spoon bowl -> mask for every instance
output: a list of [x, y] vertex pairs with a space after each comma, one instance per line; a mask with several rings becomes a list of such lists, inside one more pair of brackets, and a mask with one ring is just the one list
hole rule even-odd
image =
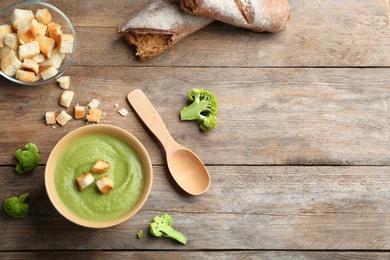
[[176, 182], [183, 190], [192, 195], [200, 195], [207, 191], [211, 182], [209, 174], [205, 166], [197, 155], [187, 148], [177, 143], [172, 137], [168, 131], [160, 116], [144, 93], [140, 89], [136, 89], [127, 94], [127, 99], [144, 123], [159, 140], [165, 149], [167, 162], [169, 170], [173, 178]]

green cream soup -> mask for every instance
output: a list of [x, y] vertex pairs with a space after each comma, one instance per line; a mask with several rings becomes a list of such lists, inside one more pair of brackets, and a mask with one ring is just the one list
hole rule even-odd
[[[101, 134], [97, 134], [83, 137], [69, 144], [60, 156], [55, 169], [55, 184], [58, 195], [65, 206], [80, 217], [94, 221], [102, 221], [113, 220], [126, 214], [135, 204], [139, 198], [143, 188], [144, 180], [144, 171], [140, 159], [133, 149], [125, 142], [117, 138], [107, 135]], [[82, 191], [79, 190], [76, 179], [82, 174], [89, 172], [92, 167], [97, 160], [103, 160], [110, 163], [110, 168], [106, 173], [100, 174], [92, 174], [95, 179], [95, 181], [105, 175], [109, 175], [113, 181], [114, 185], [113, 189], [106, 195], [102, 194], [97, 187], [95, 182]]]

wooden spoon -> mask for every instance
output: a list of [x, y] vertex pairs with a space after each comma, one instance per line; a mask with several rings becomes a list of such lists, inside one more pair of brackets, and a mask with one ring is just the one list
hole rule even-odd
[[210, 185], [211, 180], [208, 172], [201, 160], [191, 151], [185, 147], [177, 143], [170, 134], [160, 116], [144, 93], [139, 89], [135, 89], [127, 95], [127, 98], [130, 103], [139, 116], [151, 131], [159, 140], [165, 149], [167, 162], [170, 173], [179, 186], [188, 193], [194, 195], [200, 195], [207, 191]]

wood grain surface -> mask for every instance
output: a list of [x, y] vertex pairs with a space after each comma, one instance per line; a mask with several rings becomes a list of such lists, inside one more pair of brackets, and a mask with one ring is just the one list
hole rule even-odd
[[[75, 27], [77, 35], [77, 51], [74, 61], [66, 73], [72, 80], [71, 88], [75, 93], [74, 103], [85, 105], [94, 98], [99, 99], [104, 113], [101, 123], [118, 126], [127, 130], [137, 137], [149, 152], [153, 164], [154, 180], [150, 196], [141, 211], [128, 221], [115, 227], [97, 230], [80, 227], [63, 218], [50, 203], [44, 185], [45, 164], [52, 148], [66, 134], [86, 124], [84, 120], [73, 120], [63, 127], [44, 124], [44, 112], [64, 110], [73, 114], [73, 108], [66, 109], [59, 106], [59, 97], [62, 91], [55, 82], [35, 87], [18, 86], [0, 77], [0, 182], [2, 186], [0, 201], [26, 191], [31, 192], [30, 213], [26, 219], [11, 219], [0, 207], [0, 259], [286, 259], [389, 259], [390, 238], [390, 4], [388, 0], [365, 1], [349, 0], [290, 0], [291, 18], [285, 31], [276, 34], [258, 33], [216, 22], [185, 38], [169, 50], [150, 60], [141, 63], [135, 56], [135, 50], [116, 33], [116, 28], [152, 1], [130, 0], [90, 1], [48, 0], [68, 15]], [[135, 88], [142, 89], [156, 108], [175, 140], [198, 154], [210, 172], [211, 188], [202, 196], [189, 196], [177, 187], [167, 169], [163, 147], [141, 122], [126, 100], [126, 95]], [[218, 126], [210, 132], [200, 132], [197, 122], [180, 122], [179, 112], [186, 102], [186, 92], [193, 87], [202, 87], [215, 93], [219, 101]], [[148, 235], [148, 226], [154, 216], [165, 212], [172, 213], [174, 226], [189, 237], [188, 245], [182, 245], [168, 239], [158, 239]], [[19, 175], [14, 169], [16, 162], [13, 153], [28, 142], [36, 142], [42, 158], [38, 169], [31, 174]], [[0, 10], [16, 1], [1, 0]], [[124, 107], [131, 113], [124, 117], [117, 112]], [[136, 233], [144, 231], [146, 237], [137, 240]]]

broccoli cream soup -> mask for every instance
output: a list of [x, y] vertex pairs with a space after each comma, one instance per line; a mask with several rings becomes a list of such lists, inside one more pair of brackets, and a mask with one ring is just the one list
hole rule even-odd
[[[126, 143], [118, 138], [102, 134], [85, 136], [69, 144], [68, 146], [60, 156], [57, 163], [54, 176], [57, 193], [64, 205], [70, 210], [82, 218], [94, 221], [105, 221], [115, 219], [125, 214], [132, 208], [139, 198], [143, 189], [144, 179], [144, 172], [140, 159], [133, 149]], [[99, 160], [103, 160], [110, 163], [110, 169], [106, 172], [102, 174], [92, 174], [95, 180], [93, 183], [83, 190], [79, 189], [76, 179], [84, 173], [90, 172], [92, 166]], [[104, 176], [110, 176], [113, 181], [113, 189], [107, 194], [102, 194], [96, 185], [96, 180]]]

